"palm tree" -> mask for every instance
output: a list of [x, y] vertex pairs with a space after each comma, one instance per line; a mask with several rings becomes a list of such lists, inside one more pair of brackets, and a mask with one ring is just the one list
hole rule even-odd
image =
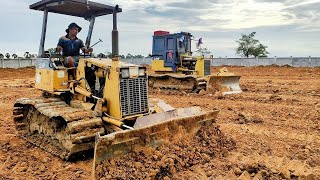
[[30, 53], [29, 52], [25, 52], [24, 57], [26, 58], [30, 58]]
[[36, 58], [37, 56], [37, 54], [32, 54], [31, 53], [30, 58]]
[[200, 53], [202, 56], [206, 56], [210, 54], [211, 52], [206, 48], [199, 48], [196, 52]]
[[107, 52], [107, 53], [106, 57], [110, 59], [112, 58], [112, 53], [111, 52]]
[[17, 54], [13, 53], [15, 54], [12, 54], [12, 56], [14, 59], [18, 58]]
[[129, 53], [128, 53], [126, 57], [127, 58], [133, 58], [133, 55]]
[[50, 55], [51, 54], [56, 52], [56, 48], [50, 48], [46, 51], [49, 51]]
[[107, 56], [105, 54], [101, 53], [100, 53], [96, 56], [99, 58], [105, 58]]
[[6, 53], [5, 56], [8, 60], [10, 58], [10, 54], [8, 53]]

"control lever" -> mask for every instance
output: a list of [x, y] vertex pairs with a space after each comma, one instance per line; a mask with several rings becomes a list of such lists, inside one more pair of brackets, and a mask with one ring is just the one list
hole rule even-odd
[[94, 44], [91, 46], [89, 47], [91, 48], [97, 44], [101, 42], [103, 42], [100, 38], [99, 41]]

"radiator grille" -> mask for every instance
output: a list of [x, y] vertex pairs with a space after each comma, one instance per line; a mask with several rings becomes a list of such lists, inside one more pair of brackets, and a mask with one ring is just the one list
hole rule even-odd
[[147, 88], [147, 81], [146, 77], [140, 77], [142, 78], [130, 79], [131, 78], [125, 79], [121, 79], [120, 84], [120, 94], [122, 117], [143, 113], [146, 113], [148, 110]]
[[210, 75], [211, 73], [211, 68], [210, 70], [211, 66], [211, 60], [205, 60], [204, 63], [204, 75], [207, 76], [205, 75]]

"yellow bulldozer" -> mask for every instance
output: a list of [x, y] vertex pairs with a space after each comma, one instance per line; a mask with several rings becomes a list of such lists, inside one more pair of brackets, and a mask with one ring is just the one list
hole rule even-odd
[[[174, 136], [181, 131], [188, 133], [194, 133], [202, 127], [213, 123], [220, 110], [203, 111], [200, 107], [174, 108], [163, 101], [155, 99], [148, 99], [148, 81], [145, 67], [122, 62], [119, 60], [118, 45], [117, 14], [123, 11], [119, 6], [110, 6], [85, 0], [43, 0], [29, 6], [35, 10], [44, 11], [43, 25], [39, 53], [36, 63], [35, 88], [43, 91], [43, 96], [35, 98], [22, 98], [15, 101], [13, 114], [16, 127], [20, 136], [24, 138], [29, 142], [45, 150], [66, 160], [85, 155], [89, 152], [94, 152], [93, 178], [96, 175], [96, 166], [113, 157], [129, 152], [137, 147], [146, 146], [155, 147], [164, 140]], [[90, 21], [90, 26], [86, 44], [89, 48], [95, 18], [101, 16], [109, 14], [113, 14], [112, 47], [113, 59], [94, 58], [86, 56], [82, 56], [76, 69], [76, 79], [68, 75], [69, 68], [65, 67], [61, 56], [54, 54], [47, 54], [44, 50], [48, 12], [56, 13], [73, 16], [82, 17]]]
[[201, 90], [212, 94], [220, 92], [222, 95], [229, 94], [242, 93], [239, 83], [240, 77], [230, 72], [225, 68], [220, 69], [217, 73], [211, 73], [211, 59], [200, 56], [192, 56], [191, 43], [193, 40], [193, 34], [186, 32], [175, 33], [171, 34], [166, 31], [155, 31], [154, 33], [152, 47], [152, 69], [155, 73], [149, 74], [149, 87], [153, 88], [182, 90], [192, 92], [200, 92]]

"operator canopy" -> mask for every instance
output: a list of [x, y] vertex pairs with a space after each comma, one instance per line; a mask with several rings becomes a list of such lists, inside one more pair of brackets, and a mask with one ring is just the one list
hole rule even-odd
[[[48, 11], [49, 12], [73, 16], [82, 17], [86, 19], [92, 17], [90, 16], [94, 16], [96, 17], [111, 14], [113, 13], [114, 7], [112, 6], [102, 4], [86, 0], [43, 0], [38, 2], [31, 5], [30, 4], [30, 9], [39, 10], [39, 11], [43, 11], [47, 9]], [[122, 8], [118, 8], [118, 12], [122, 12]]]

